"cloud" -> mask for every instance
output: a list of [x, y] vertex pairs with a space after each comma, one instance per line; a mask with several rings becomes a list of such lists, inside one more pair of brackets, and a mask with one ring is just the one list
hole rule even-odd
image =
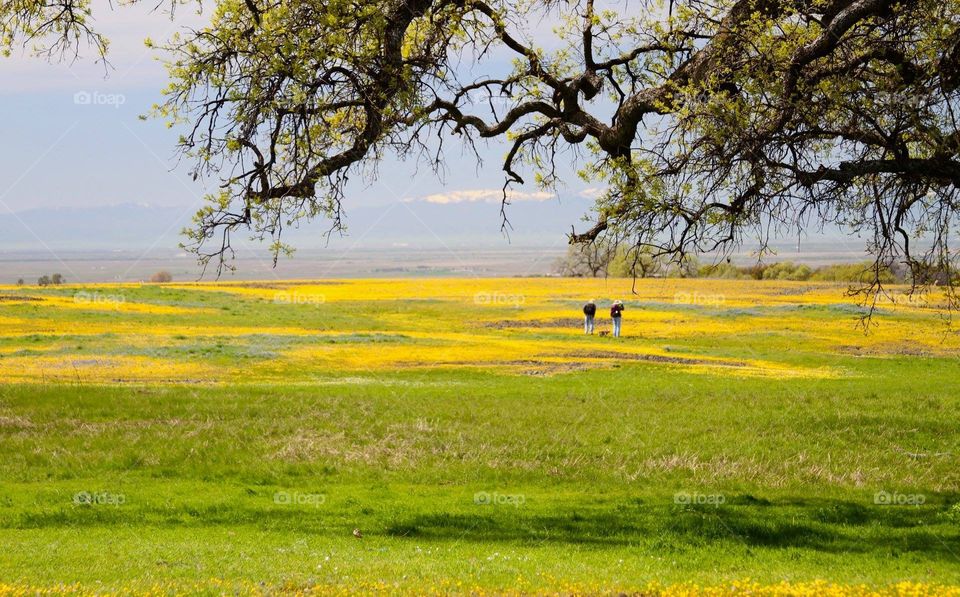
[[[32, 54], [32, 44], [15, 47], [10, 56], [2, 59], [4, 83], [0, 88], [0, 96], [27, 93], [50, 94], [50, 97], [65, 97], [68, 103], [73, 92], [84, 89], [97, 90], [108, 93], [118, 89], [151, 91], [157, 94], [170, 82], [166, 69], [156, 58], [173, 59], [169, 54], [145, 47], [144, 39], [151, 36], [158, 44], [168, 41], [171, 34], [185, 27], [202, 28], [210, 22], [212, 12], [208, 10], [200, 14], [179, 5], [173, 19], [163, 10], [171, 7], [170, 3], [118, 3], [94, 2], [94, 29], [111, 41], [107, 57], [111, 68], [105, 69], [92, 45], [82, 41], [78, 44], [79, 60], [75, 61], [71, 50], [61, 61], [57, 55], [52, 61]], [[55, 36], [39, 39], [38, 45], [53, 43]]]
[[[490, 203], [500, 203], [503, 197], [503, 189], [468, 189], [432, 194], [421, 197], [416, 200], [437, 204], [473, 203], [477, 202]], [[528, 192], [508, 190], [507, 197], [510, 202], [527, 201], [541, 202], [556, 198], [553, 193], [542, 191]]]
[[582, 190], [578, 192], [578, 196], [582, 198], [591, 199], [596, 199], [600, 197], [605, 193], [607, 189], [594, 187], [590, 187]]

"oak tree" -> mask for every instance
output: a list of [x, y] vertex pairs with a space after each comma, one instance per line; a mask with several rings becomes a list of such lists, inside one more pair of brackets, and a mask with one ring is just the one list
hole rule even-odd
[[[574, 159], [580, 177], [605, 190], [596, 203], [595, 222], [570, 234], [571, 243], [620, 242], [657, 257], [728, 252], [748, 241], [765, 248], [776, 235], [833, 226], [866, 238], [874, 260], [873, 293], [881, 290], [880, 272], [895, 262], [914, 272], [955, 271], [949, 235], [957, 220], [960, 136], [956, 116], [960, 71], [960, 3], [954, 0], [693, 0], [603, 2], [593, 0], [218, 0], [207, 26], [158, 43], [169, 58], [170, 86], [155, 113], [185, 128], [179, 148], [196, 162], [196, 173], [221, 176], [223, 188], [198, 215], [189, 242], [201, 259], [225, 263], [233, 233], [250, 230], [282, 252], [281, 231], [302, 220], [325, 216], [339, 228], [346, 186], [352, 177], [376, 177], [376, 167], [387, 155], [421, 158], [441, 170], [452, 135], [458, 150], [486, 139], [505, 139], [509, 147], [502, 163], [505, 185], [560, 185], [558, 160]], [[89, 35], [84, 0], [0, 0], [0, 14], [25, 36], [55, 35], [63, 46]], [[18, 33], [3, 25], [3, 42], [14, 44]], [[542, 23], [554, 25], [546, 44]]]

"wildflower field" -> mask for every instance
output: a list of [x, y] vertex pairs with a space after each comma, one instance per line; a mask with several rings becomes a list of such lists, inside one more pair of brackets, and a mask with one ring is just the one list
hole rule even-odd
[[[865, 312], [840, 284], [704, 280], [620, 280], [519, 278], [362, 280], [32, 287], [0, 287], [0, 595], [145, 593], [468, 594], [524, 593], [690, 595], [960, 595], [960, 339], [938, 293], [912, 297], [895, 287], [878, 304], [866, 333], [861, 324]], [[605, 309], [613, 298], [626, 302], [623, 338], [583, 334], [580, 306], [591, 297], [599, 302], [598, 332], [610, 329]]]

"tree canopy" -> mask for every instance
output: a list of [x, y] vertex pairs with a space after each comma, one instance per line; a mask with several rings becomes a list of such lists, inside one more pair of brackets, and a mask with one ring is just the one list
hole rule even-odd
[[[441, 169], [451, 134], [460, 148], [490, 138], [506, 139], [510, 148], [502, 163], [505, 187], [523, 184], [558, 186], [557, 160], [574, 159], [581, 177], [606, 190], [597, 200], [595, 221], [569, 235], [572, 242], [617, 241], [658, 256], [729, 251], [749, 240], [765, 247], [775, 235], [838, 225], [867, 239], [877, 274], [895, 260], [916, 271], [952, 270], [951, 228], [956, 221], [960, 139], [955, 112], [960, 81], [960, 3], [954, 0], [693, 0], [601, 2], [597, 0], [217, 0], [207, 26], [157, 43], [169, 55], [170, 86], [154, 114], [185, 128], [179, 148], [196, 162], [197, 173], [221, 176], [224, 186], [199, 214], [188, 237], [202, 260], [229, 258], [231, 234], [247, 230], [278, 243], [283, 229], [304, 219], [327, 217], [339, 228], [345, 187], [350, 177], [375, 177], [377, 164], [388, 154], [418, 157]], [[3, 42], [8, 48], [22, 37], [51, 36], [67, 47], [85, 35], [103, 43], [86, 25], [86, 0], [0, 0]], [[547, 45], [538, 25], [555, 24]]]

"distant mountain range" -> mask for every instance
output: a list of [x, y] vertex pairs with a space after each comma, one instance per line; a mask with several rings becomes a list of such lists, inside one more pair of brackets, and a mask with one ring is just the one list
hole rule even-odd
[[[572, 225], [584, 228], [583, 216], [590, 209], [590, 200], [575, 199], [567, 201], [519, 201], [508, 207], [509, 241], [501, 232], [501, 217], [498, 203], [472, 202], [440, 204], [423, 201], [397, 202], [380, 207], [346, 207], [347, 234], [331, 236], [329, 246], [336, 248], [441, 248], [447, 246], [510, 247], [563, 245]], [[152, 206], [133, 203], [105, 207], [38, 208], [0, 215], [0, 252], [54, 250], [89, 251], [175, 249], [181, 240], [180, 231], [189, 224], [196, 208]], [[285, 238], [298, 247], [317, 248], [327, 246], [325, 234], [329, 222], [318, 220], [284, 232]]]

